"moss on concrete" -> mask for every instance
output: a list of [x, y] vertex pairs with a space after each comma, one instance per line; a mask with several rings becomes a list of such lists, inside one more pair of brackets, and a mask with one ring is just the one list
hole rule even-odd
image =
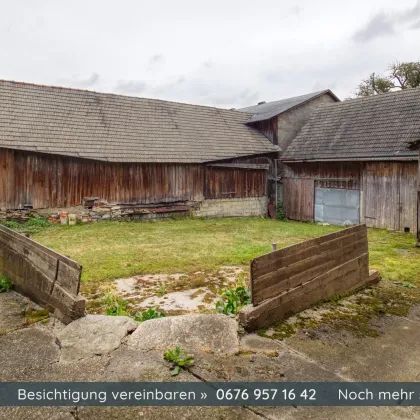
[[285, 320], [277, 323], [270, 327], [258, 331], [258, 335], [273, 339], [282, 340], [295, 334], [299, 330], [311, 331], [321, 326], [327, 326], [336, 330], [345, 330], [358, 337], [377, 337], [381, 332], [373, 325], [372, 321], [386, 315], [406, 317], [412, 305], [420, 304], [420, 288], [409, 288], [389, 282], [383, 282], [378, 286], [365, 290], [353, 295], [348, 294], [335, 296], [324, 302], [315, 306], [309, 310]]
[[38, 322], [43, 321], [49, 318], [49, 311], [46, 309], [42, 309], [38, 310], [26, 310], [24, 316], [25, 314], [26, 323], [28, 324], [32, 324]]

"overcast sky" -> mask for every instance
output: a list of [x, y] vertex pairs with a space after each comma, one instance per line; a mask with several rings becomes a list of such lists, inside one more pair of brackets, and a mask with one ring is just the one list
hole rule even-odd
[[326, 0], [251, 0], [172, 1], [158, 0], [70, 0], [0, 0], [0, 79], [55, 85], [230, 108], [251, 105], [263, 100], [269, 101], [329, 88], [343, 99], [352, 94], [360, 80], [373, 72], [383, 72], [392, 61], [420, 61], [420, 0], [354, 0], [350, 1]]

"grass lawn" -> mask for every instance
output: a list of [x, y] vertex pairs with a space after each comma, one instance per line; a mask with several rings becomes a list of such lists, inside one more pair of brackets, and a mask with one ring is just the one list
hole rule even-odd
[[[87, 281], [107, 280], [139, 274], [150, 273], [192, 273], [196, 271], [214, 270], [224, 265], [248, 265], [250, 259], [270, 251], [272, 241], [281, 247], [333, 232], [341, 228], [333, 226], [319, 226], [314, 224], [255, 218], [227, 218], [225, 219], [202, 219], [168, 220], [152, 222], [102, 222], [95, 224], [68, 226], [57, 225], [42, 229], [30, 236], [35, 240], [81, 263], [84, 268], [82, 280]], [[369, 230], [369, 236], [371, 267], [379, 270], [385, 280], [420, 283], [420, 249], [414, 247], [415, 239], [413, 235], [387, 232], [382, 230]]]

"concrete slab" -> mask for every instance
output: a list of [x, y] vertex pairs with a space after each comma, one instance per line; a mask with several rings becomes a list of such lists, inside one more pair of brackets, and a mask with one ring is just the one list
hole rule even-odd
[[58, 362], [60, 355], [60, 351], [56, 341], [56, 337], [53, 335], [35, 328], [28, 328], [17, 330], [8, 334], [0, 336], [0, 381], [35, 381], [39, 380], [40, 375], [50, 367], [52, 363]]
[[195, 382], [199, 380], [185, 370], [182, 370], [178, 376], [171, 376], [170, 372], [171, 364], [163, 359], [163, 352], [159, 351], [140, 352], [123, 345], [120, 348], [113, 352], [105, 371], [101, 378], [101, 381], [130, 382], [139, 382], [143, 381], [148, 382], [157, 382], [162, 381], [169, 382], [173, 381], [182, 382]]
[[141, 323], [133, 334], [128, 338], [127, 345], [132, 348], [143, 352], [156, 349], [163, 351], [176, 346], [180, 346], [189, 352], [203, 352], [223, 354], [235, 354], [239, 349], [239, 340], [237, 332], [237, 324], [235, 320], [227, 316], [223, 315], [202, 314], [200, 315], [190, 315], [169, 317], [151, 320]]
[[418, 414], [409, 408], [370, 407], [280, 407], [253, 407], [252, 409], [263, 418], [273, 420], [331, 420], [374, 420], [393, 419], [398, 420], [407, 419], [419, 419]]
[[4, 293], [0, 293], [0, 335], [28, 325], [24, 314], [27, 309], [37, 310], [42, 308], [32, 302], [23, 296], [13, 291]]
[[351, 380], [362, 381], [418, 381], [420, 377], [420, 324], [403, 318], [393, 317], [384, 317], [380, 320], [382, 324], [383, 335], [373, 338], [369, 337], [357, 338], [345, 333], [326, 332], [318, 339], [312, 339], [302, 334], [286, 339], [283, 343], [317, 361], [330, 370]]
[[252, 354], [247, 353], [229, 357], [219, 357], [211, 354], [199, 355], [195, 360], [195, 364], [188, 369], [199, 377], [206, 381], [273, 381], [277, 382], [296, 381], [341, 381], [339, 377], [314, 363], [303, 358], [286, 349], [284, 349], [276, 354], [268, 355], [261, 353]]
[[78, 410], [78, 420], [96, 420], [100, 419], [107, 420], [131, 420], [135, 419], [156, 420], [198, 420], [261, 420], [261, 417], [246, 409], [233, 407], [137, 407], [106, 407], [102, 408], [82, 407]]
[[138, 325], [132, 318], [117, 316], [93, 315], [88, 315], [77, 320], [68, 325], [61, 331], [57, 335], [62, 352], [61, 357], [61, 361], [67, 361], [107, 354], [119, 347], [123, 338], [136, 329]]
[[72, 407], [0, 407], [0, 420], [42, 420], [46, 419], [51, 420], [76, 420], [72, 413], [75, 409]]

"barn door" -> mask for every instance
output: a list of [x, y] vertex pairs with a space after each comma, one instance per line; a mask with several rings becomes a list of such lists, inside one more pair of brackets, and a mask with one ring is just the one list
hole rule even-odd
[[364, 203], [366, 224], [368, 227], [385, 228], [398, 230], [399, 226], [399, 168], [397, 163], [393, 162], [383, 162], [379, 164], [367, 164], [364, 176]]
[[364, 176], [364, 198], [365, 220], [368, 227], [373, 227], [401, 231], [408, 230], [414, 233], [416, 226], [416, 205], [414, 199], [417, 182], [415, 172], [404, 162], [383, 162], [377, 163], [367, 164]]
[[283, 180], [284, 196], [284, 205], [287, 219], [311, 222], [314, 220], [314, 179], [284, 178]]

